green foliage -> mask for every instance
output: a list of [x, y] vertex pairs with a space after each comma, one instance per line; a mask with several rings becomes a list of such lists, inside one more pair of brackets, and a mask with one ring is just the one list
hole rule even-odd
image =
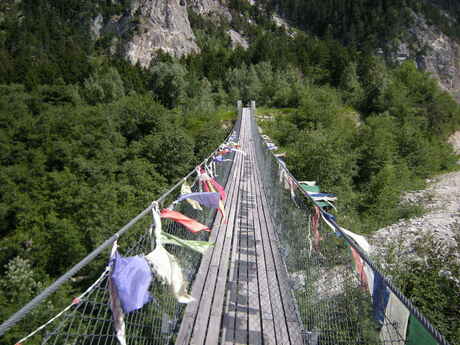
[[399, 285], [406, 296], [411, 296], [411, 300], [415, 305], [446, 338], [452, 344], [460, 344], [460, 316], [457, 306], [460, 301], [459, 285], [460, 267], [458, 260], [459, 237], [456, 233], [449, 241], [437, 241], [430, 236], [424, 235], [420, 236], [414, 249], [414, 256], [410, 256], [403, 259], [394, 251], [389, 251], [385, 259], [389, 264], [391, 274], [395, 282]]
[[[298, 179], [318, 181], [323, 189], [339, 193], [339, 209], [355, 217], [360, 217], [362, 226], [367, 232], [395, 221], [400, 217], [420, 212], [414, 207], [399, 205], [400, 191], [420, 187], [426, 177], [452, 168], [456, 163], [456, 158], [450, 146], [445, 141], [446, 136], [456, 128], [460, 119], [459, 107], [450, 96], [439, 90], [435, 82], [409, 62], [392, 69], [385, 66], [382, 61], [374, 58], [364, 58], [344, 68], [338, 91], [334, 88], [304, 83], [301, 89], [297, 109], [287, 116], [276, 116], [274, 122], [265, 126], [270, 136], [288, 152], [287, 162]], [[440, 112], [437, 116], [433, 116], [433, 108]], [[343, 103], [343, 98], [349, 106]]]
[[[166, 109], [149, 95], [123, 95], [124, 86], [115, 69], [98, 73], [80, 88], [72, 85], [43, 85], [28, 93], [22, 85], [0, 85], [0, 235], [0, 264], [6, 271], [0, 271], [0, 279], [8, 279], [8, 263], [25, 256], [44, 274], [35, 280], [48, 283], [51, 277], [57, 277], [82, 258], [158, 196], [170, 185], [189, 171], [223, 140], [225, 133], [219, 117], [213, 118], [211, 107], [204, 119], [194, 115]], [[0, 300], [1, 309], [5, 311], [4, 318], [32, 296]], [[104, 92], [96, 96], [89, 91], [95, 85], [99, 85]], [[99, 268], [97, 261], [92, 267]], [[193, 123], [193, 127], [185, 124]]]
[[160, 101], [167, 107], [175, 107], [185, 103], [186, 87], [187, 87], [185, 78], [188, 71], [180, 63], [170, 63], [160, 62], [151, 67], [152, 79], [152, 88], [158, 96]]
[[110, 68], [106, 71], [99, 71], [94, 75], [85, 80], [82, 92], [87, 103], [93, 105], [100, 103], [109, 103], [119, 99], [125, 95], [125, 92], [122, 80], [117, 70], [113, 68]]
[[294, 0], [283, 1], [271, 0], [268, 6], [278, 11], [306, 30], [323, 38], [335, 38], [347, 45], [356, 46], [367, 52], [380, 47], [384, 47], [386, 43], [399, 36], [410, 24], [409, 9], [415, 7], [418, 1], [407, 0], [403, 1], [393, 0], [388, 1], [382, 0], [340, 0], [326, 1], [308, 0], [304, 1]]
[[[9, 316], [16, 311], [17, 306], [22, 306], [28, 302], [46, 287], [50, 280], [48, 276], [41, 273], [32, 267], [30, 260], [24, 259], [21, 257], [17, 257], [9, 261], [5, 268], [5, 274], [0, 279], [0, 289], [2, 293], [0, 296], [0, 304], [2, 307], [0, 310], [0, 320], [4, 320]], [[64, 286], [45, 303], [33, 310], [27, 320], [22, 320], [1, 338], [6, 343], [15, 343], [23, 334], [23, 329], [32, 329], [37, 327], [49, 319], [50, 315], [57, 313], [64, 305], [69, 303], [67, 297], [70, 292], [68, 286]], [[33, 339], [38, 344], [41, 337], [34, 337]]]

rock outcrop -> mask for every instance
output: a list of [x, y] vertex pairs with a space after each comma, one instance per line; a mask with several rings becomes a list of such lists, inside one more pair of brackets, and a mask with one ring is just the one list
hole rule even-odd
[[116, 33], [118, 37], [122, 38], [120, 42], [119, 52], [133, 64], [139, 63], [143, 67], [147, 68], [154, 57], [161, 50], [174, 56], [178, 57], [200, 51], [195, 41], [195, 37], [191, 28], [187, 12], [187, 8], [184, 0], [134, 0], [131, 5], [130, 9], [120, 16], [113, 16], [106, 26], [105, 31]]
[[[423, 16], [413, 13], [413, 19], [414, 23], [406, 35], [404, 41], [400, 43], [396, 53], [392, 58], [401, 62], [407, 59], [412, 59], [416, 61], [418, 68], [428, 72], [439, 81], [439, 85], [445, 90], [449, 91], [457, 100], [460, 100], [460, 68], [459, 64], [460, 54], [460, 47], [458, 43], [443, 33], [440, 29], [433, 25], [429, 25]], [[450, 20], [446, 16], [446, 20]]]
[[139, 62], [144, 67], [148, 66], [156, 52], [160, 49], [177, 57], [194, 52], [198, 52], [199, 48], [195, 42], [195, 37], [192, 31], [188, 17], [187, 8], [183, 0], [136, 0], [132, 6], [131, 10], [131, 14], [139, 17], [139, 22], [137, 31], [127, 44], [125, 49], [125, 54], [131, 63], [135, 63]]
[[246, 49], [250, 46], [249, 45], [247, 41], [241, 34], [236, 31], [232, 29], [231, 29], [227, 31], [227, 33], [230, 37], [232, 44], [232, 48], [234, 48], [234, 49], [239, 46], [240, 46], [245, 49]]
[[225, 3], [225, 0], [189, 0], [188, 6], [194, 10], [197, 13], [201, 15], [216, 16], [224, 19], [228, 21], [232, 19], [231, 13]]

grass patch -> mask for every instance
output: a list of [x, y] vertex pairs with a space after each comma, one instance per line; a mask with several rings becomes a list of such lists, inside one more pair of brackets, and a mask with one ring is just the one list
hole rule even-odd
[[256, 112], [258, 116], [273, 116], [271, 117], [285, 116], [293, 113], [297, 109], [293, 108], [276, 108], [260, 107], [259, 109], [258, 107]]

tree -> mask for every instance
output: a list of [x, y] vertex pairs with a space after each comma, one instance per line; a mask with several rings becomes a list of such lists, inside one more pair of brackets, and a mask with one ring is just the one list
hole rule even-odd
[[185, 102], [186, 92], [187, 86], [185, 77], [187, 73], [185, 67], [178, 63], [171, 63], [159, 62], [149, 69], [152, 74], [152, 82], [150, 86], [158, 96], [163, 105], [169, 108], [173, 108]]
[[109, 103], [119, 99], [125, 95], [125, 91], [123, 82], [118, 72], [115, 68], [109, 68], [106, 70], [100, 70], [85, 80], [84, 85], [82, 89], [82, 93], [87, 102], [92, 105], [95, 105], [99, 103]]

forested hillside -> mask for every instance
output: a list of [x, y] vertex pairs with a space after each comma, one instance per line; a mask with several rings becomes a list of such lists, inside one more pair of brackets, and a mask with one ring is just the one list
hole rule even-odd
[[[287, 162], [298, 179], [316, 179], [325, 190], [338, 194], [341, 223], [364, 233], [419, 211], [410, 207], [399, 207], [399, 199], [402, 191], [422, 186], [426, 177], [455, 168], [456, 157], [445, 139], [460, 126], [460, 108], [450, 95], [439, 89], [436, 82], [409, 61], [399, 65], [375, 55], [375, 49], [405, 34], [407, 11], [433, 9], [432, 18], [440, 15], [439, 9], [420, 1], [272, 1], [256, 7], [243, 0], [230, 0], [231, 21], [227, 22], [189, 12], [189, 19], [201, 53], [175, 58], [160, 52], [148, 69], [130, 65], [110, 49], [114, 33], [102, 34], [98, 39], [90, 34], [91, 23], [96, 14], [116, 15], [126, 11], [129, 1], [8, 0], [0, 3], [0, 287], [0, 321], [4, 319], [123, 224], [209, 153], [224, 137], [231, 125], [236, 100], [255, 100], [260, 107], [281, 108], [275, 121], [266, 124], [266, 130], [287, 152]], [[430, 310], [442, 332], [452, 340], [459, 339], [458, 323], [445, 323], [440, 315], [459, 315], [452, 302], [445, 310]], [[271, 22], [272, 10], [276, 10], [301, 28], [289, 32]], [[233, 47], [227, 32], [230, 28], [242, 32], [250, 48]], [[450, 280], [435, 281], [452, 294], [438, 297], [451, 300], [459, 297]], [[55, 296], [46, 310], [47, 316], [58, 308], [62, 296]], [[81, 289], [87, 281], [74, 281], [62, 295]], [[442, 5], [456, 17], [458, 9], [452, 2], [443, 1]], [[34, 317], [37, 324], [44, 317], [40, 309]], [[456, 25], [450, 25], [448, 29], [455, 33]], [[18, 334], [11, 334], [11, 343]]]
[[458, 23], [460, 7], [457, 2], [449, 0], [430, 1], [410, 0], [337, 0], [320, 1], [313, 0], [307, 1], [291, 0], [285, 1], [271, 0], [268, 6], [270, 10], [278, 11], [304, 29], [323, 38], [332, 37], [339, 40], [344, 44], [359, 47], [359, 49], [368, 52], [375, 51], [376, 48], [381, 48], [388, 53], [396, 48], [397, 41], [403, 38], [411, 27], [413, 19], [411, 13], [418, 13], [426, 17], [433, 24], [437, 25], [447, 34], [456, 38], [460, 38], [460, 27]]

